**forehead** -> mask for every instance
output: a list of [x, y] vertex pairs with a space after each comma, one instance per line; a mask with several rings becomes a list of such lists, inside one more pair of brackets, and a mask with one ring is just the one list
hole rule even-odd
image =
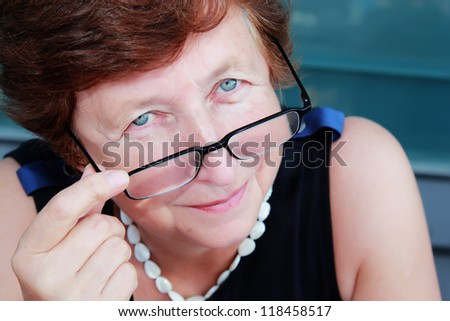
[[260, 53], [257, 43], [257, 38], [249, 21], [242, 11], [235, 9], [227, 15], [221, 23], [215, 28], [208, 32], [192, 35], [188, 40], [181, 56], [178, 61], [203, 58], [202, 60], [206, 62], [211, 62], [227, 54], [237, 55], [244, 60], [249, 55], [252, 57]]
[[221, 62], [220, 59], [236, 58], [236, 62], [244, 63], [246, 60], [253, 61], [260, 58], [261, 52], [258, 43], [256, 32], [254, 32], [250, 22], [241, 10], [235, 8], [229, 12], [218, 26], [210, 31], [192, 35], [188, 39], [178, 59], [169, 65], [160, 68], [145, 72], [136, 72], [117, 80], [105, 82], [91, 88], [96, 90], [113, 85], [119, 85], [143, 78], [150, 78], [145, 76], [162, 77], [166, 71], [170, 71], [182, 65], [201, 62], [206, 66], [210, 67]]

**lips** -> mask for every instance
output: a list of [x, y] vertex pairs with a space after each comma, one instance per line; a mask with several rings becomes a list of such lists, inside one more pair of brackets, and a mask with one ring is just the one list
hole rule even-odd
[[227, 198], [210, 202], [188, 206], [188, 207], [213, 214], [218, 214], [226, 212], [231, 209], [237, 206], [240, 202], [246, 190], [247, 184], [244, 184], [243, 186], [235, 191], [229, 196]]

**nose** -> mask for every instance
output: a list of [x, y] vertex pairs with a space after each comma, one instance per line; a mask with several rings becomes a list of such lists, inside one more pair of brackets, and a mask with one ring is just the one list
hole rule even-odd
[[[230, 155], [226, 148], [220, 148], [216, 150], [208, 152], [203, 159], [202, 165], [198, 174], [195, 180], [205, 182], [219, 186], [223, 186], [232, 185], [235, 181], [239, 165], [239, 161]], [[196, 142], [194, 145], [203, 146], [213, 145], [226, 134], [228, 129], [223, 120], [218, 118], [206, 108], [196, 108], [194, 112], [190, 113], [184, 117], [184, 124], [186, 126], [186, 132], [191, 132]]]
[[213, 184], [217, 186], [224, 186], [233, 185], [237, 178], [238, 162], [240, 161], [231, 156], [225, 148], [220, 148], [220, 149], [210, 152], [206, 154], [203, 160], [202, 166], [198, 175], [195, 179], [199, 182], [207, 182]]

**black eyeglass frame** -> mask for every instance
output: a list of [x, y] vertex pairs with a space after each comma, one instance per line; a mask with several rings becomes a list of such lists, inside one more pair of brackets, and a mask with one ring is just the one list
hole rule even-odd
[[[224, 148], [228, 151], [231, 156], [242, 161], [249, 158], [245, 158], [239, 157], [233, 153], [229, 145], [229, 140], [234, 136], [242, 132], [278, 117], [291, 112], [295, 112], [299, 115], [300, 125], [304, 115], [310, 111], [312, 107], [309, 96], [286, 53], [277, 39], [272, 37], [272, 41], [278, 48], [289, 68], [295, 80], [301, 91], [301, 99], [304, 105], [302, 108], [288, 108], [254, 122], [241, 127], [229, 133], [217, 142], [203, 147], [197, 146], [192, 147], [165, 157], [161, 159], [142, 166], [128, 172], [130, 177], [134, 174], [189, 153], [196, 152], [200, 155], [200, 159], [196, 162], [196, 170], [195, 174], [191, 179], [176, 187], [162, 193], [145, 197], [135, 197], [130, 194], [126, 188], [124, 192], [127, 197], [133, 200], [140, 200], [154, 197], [168, 193], [185, 185], [188, 184], [197, 177], [206, 155], [211, 152]], [[69, 127], [66, 127], [66, 131], [83, 153], [97, 173], [102, 171], [100, 169], [95, 162], [76, 136]], [[255, 157], [259, 155], [254, 155]]]

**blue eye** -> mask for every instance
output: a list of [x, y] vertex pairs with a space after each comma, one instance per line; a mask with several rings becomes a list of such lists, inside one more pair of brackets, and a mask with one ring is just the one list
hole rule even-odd
[[142, 126], [146, 124], [152, 119], [153, 115], [150, 113], [146, 113], [139, 116], [139, 117], [135, 119], [132, 123], [137, 126]]
[[223, 91], [228, 92], [234, 90], [237, 86], [238, 81], [235, 79], [225, 79], [220, 85], [220, 87]]

